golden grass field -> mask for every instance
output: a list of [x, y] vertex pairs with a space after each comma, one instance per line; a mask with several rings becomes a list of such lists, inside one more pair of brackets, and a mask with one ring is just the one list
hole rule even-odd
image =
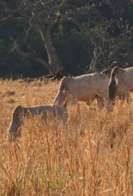
[[0, 115], [0, 196], [86, 196], [133, 196], [133, 107], [131, 102], [130, 105], [117, 101], [113, 111], [109, 113], [104, 109], [100, 111], [94, 102], [89, 107], [83, 103], [80, 104], [80, 114], [78, 111], [76, 106], [69, 106], [69, 112], [70, 118], [66, 128], [59, 122], [55, 122], [54, 119], [49, 119], [48, 126], [38, 118], [29, 118], [25, 120], [22, 129], [22, 136], [17, 142], [9, 142], [7, 130], [10, 122], [13, 108], [19, 104], [27, 106], [38, 104], [52, 103], [53, 100], [58, 88], [58, 82], [48, 82], [36, 80], [29, 83], [22, 80], [15, 81], [9, 80], [0, 80], [0, 98], [1, 102], [0, 106], [1, 110]]

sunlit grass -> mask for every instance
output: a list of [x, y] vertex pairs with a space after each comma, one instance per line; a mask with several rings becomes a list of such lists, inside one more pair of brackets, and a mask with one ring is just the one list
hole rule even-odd
[[50, 118], [47, 126], [40, 118], [29, 118], [24, 121], [24, 125], [22, 127], [22, 136], [15, 142], [9, 142], [7, 130], [11, 117], [12, 110], [17, 104], [28, 105], [50, 103], [52, 103], [53, 100], [58, 88], [58, 82], [49, 82], [49, 83], [37, 81], [37, 80], [30, 83], [27, 83], [23, 81], [11, 81], [0, 81], [0, 88], [1, 110], [0, 117], [1, 121], [0, 126], [0, 195], [17, 196], [21, 195], [58, 196], [93, 196], [97, 195], [114, 196], [118, 196], [133, 195], [133, 160], [132, 156], [133, 150], [133, 109], [132, 102], [130, 105], [117, 101], [116, 105], [114, 108], [113, 112], [108, 113], [105, 109], [99, 110], [94, 103], [89, 107], [84, 104], [80, 103], [80, 112], [78, 106], [69, 106], [69, 120], [66, 127]]

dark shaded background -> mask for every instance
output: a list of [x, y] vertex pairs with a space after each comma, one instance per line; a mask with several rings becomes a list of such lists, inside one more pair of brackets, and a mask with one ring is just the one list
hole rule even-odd
[[22, 77], [35, 77], [45, 75], [49, 73], [49, 71], [38, 59], [48, 62], [48, 55], [45, 46], [45, 42], [41, 37], [37, 28], [40, 27], [44, 33], [44, 38], [49, 21], [47, 10], [52, 10], [53, 24], [54, 24], [51, 29], [51, 37], [63, 70], [65, 75], [75, 75], [91, 71], [99, 71], [110, 66], [111, 62], [115, 60], [120, 64], [124, 64], [126, 62], [133, 64], [133, 0], [82, 0], [70, 0], [50, 1], [42, 0], [43, 4], [41, 5], [38, 0], [20, 1], [14, 0], [0, 0], [0, 77], [4, 78], [11, 77], [15, 78]]

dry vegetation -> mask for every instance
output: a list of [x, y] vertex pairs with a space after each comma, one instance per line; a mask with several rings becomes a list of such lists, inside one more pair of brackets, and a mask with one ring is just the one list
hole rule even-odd
[[48, 83], [44, 82], [36, 81], [29, 83], [22, 81], [11, 81], [0, 81], [0, 97], [1, 101], [0, 124], [0, 195], [3, 196], [7, 195], [8, 196], [66, 196], [122, 196], [133, 195], [133, 123], [133, 106], [118, 101], [113, 112], [108, 113], [104, 109], [100, 112], [96, 107], [94, 102], [89, 108], [84, 104], [80, 104], [80, 114], [78, 111], [76, 106], [69, 107], [70, 118], [67, 127], [63, 127], [63, 125], [53, 119], [49, 121], [49, 126], [46, 126], [44, 122], [36, 118], [31, 118], [26, 120], [22, 128], [22, 136], [19, 141], [10, 143], [7, 138], [7, 130], [10, 121], [12, 109], [18, 104], [27, 105], [51, 103], [57, 91], [58, 85], [57, 81]]

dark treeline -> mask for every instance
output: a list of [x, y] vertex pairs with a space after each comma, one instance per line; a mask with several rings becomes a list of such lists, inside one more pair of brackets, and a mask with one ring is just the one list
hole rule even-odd
[[64, 74], [72, 74], [74, 75], [84, 73], [90, 71], [98, 71], [110, 66], [111, 62], [115, 60], [120, 64], [127, 62], [132, 65], [133, 61], [133, 0], [18, 0], [0, 0], [0, 77], [11, 77], [30, 76], [34, 77], [54, 73], [63, 70]]

